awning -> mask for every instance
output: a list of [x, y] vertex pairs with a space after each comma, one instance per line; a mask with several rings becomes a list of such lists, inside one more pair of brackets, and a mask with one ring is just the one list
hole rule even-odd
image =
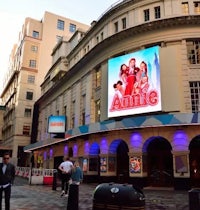
[[43, 141], [39, 141], [37, 142], [24, 147], [24, 151], [26, 152], [30, 152], [38, 149], [56, 144], [62, 142], [67, 141], [73, 138], [96, 133], [100, 133], [108, 131], [120, 130], [131, 129], [151, 127], [173, 126], [190, 125], [200, 125], [200, 115], [197, 113], [178, 113], [176, 114], [159, 114], [157, 115], [145, 116], [127, 117], [120, 120], [109, 120], [96, 123], [82, 126], [69, 130], [65, 133], [65, 138], [63, 139], [58, 139], [54, 138], [45, 140]]

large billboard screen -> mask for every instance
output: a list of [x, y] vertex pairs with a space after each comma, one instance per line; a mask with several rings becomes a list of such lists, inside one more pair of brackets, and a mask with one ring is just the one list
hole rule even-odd
[[50, 117], [49, 115], [48, 124], [48, 133], [65, 133], [66, 129], [66, 116], [55, 116], [51, 115]]
[[116, 117], [121, 116], [138, 114], [159, 111], [161, 111], [161, 102], [160, 79], [160, 74], [159, 51], [159, 46], [155, 46], [149, 48], [121, 56], [109, 59], [108, 64], [108, 117]]

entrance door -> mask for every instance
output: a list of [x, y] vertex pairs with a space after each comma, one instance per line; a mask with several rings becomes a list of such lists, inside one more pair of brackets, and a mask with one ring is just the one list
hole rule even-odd
[[200, 136], [198, 136], [192, 140], [189, 147], [190, 151], [190, 172], [191, 184], [192, 186], [190, 187], [200, 187]]
[[126, 183], [128, 182], [129, 174], [129, 163], [128, 148], [127, 144], [123, 141], [120, 141], [120, 143], [117, 148], [117, 172], [118, 182], [122, 183]]
[[172, 186], [173, 178], [173, 157], [171, 153], [171, 146], [167, 140], [163, 138], [159, 137], [155, 137], [157, 138], [152, 139], [147, 148], [147, 152], [148, 178], [148, 183], [150, 186], [161, 187], [167, 187]]

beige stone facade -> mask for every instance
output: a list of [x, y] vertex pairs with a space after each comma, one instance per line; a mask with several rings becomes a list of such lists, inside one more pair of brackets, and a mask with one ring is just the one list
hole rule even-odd
[[[38, 119], [33, 120], [33, 126], [36, 126], [35, 135], [36, 143], [25, 147], [26, 151], [34, 151], [36, 163], [38, 154], [43, 157], [43, 168], [56, 167], [62, 156], [67, 155], [74, 159], [78, 159], [81, 163], [87, 180], [94, 178], [101, 180], [127, 181], [144, 187], [149, 185], [158, 186], [170, 185], [178, 189], [192, 187], [199, 181], [200, 177], [198, 160], [200, 147], [199, 142], [199, 102], [198, 95], [200, 88], [200, 42], [199, 37], [200, 31], [199, 26], [200, 4], [195, 1], [153, 1], [141, 0], [139, 1], [122, 1], [109, 10], [92, 26], [88, 32], [74, 48], [66, 54], [66, 73], [64, 74], [60, 71], [55, 75], [56, 70], [64, 61], [58, 58], [50, 69], [41, 87], [44, 95], [35, 103], [38, 110]], [[147, 49], [154, 46], [159, 46], [161, 105], [161, 110], [153, 112], [113, 118], [108, 118], [108, 92], [109, 88], [108, 79], [109, 59], [135, 52], [143, 49]], [[65, 115], [67, 119], [65, 138], [58, 138], [47, 132], [48, 119], [50, 115]], [[64, 42], [52, 53], [53, 59], [64, 46], [69, 47], [69, 43]], [[76, 36], [71, 39], [71, 43], [80, 32], [77, 32]], [[118, 69], [115, 74], [119, 74]]]

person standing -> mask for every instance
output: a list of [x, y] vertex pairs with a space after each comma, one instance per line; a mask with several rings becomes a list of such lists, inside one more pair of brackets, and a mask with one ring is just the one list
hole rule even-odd
[[14, 182], [15, 174], [15, 166], [9, 162], [10, 160], [10, 154], [8, 153], [4, 153], [3, 157], [3, 161], [4, 162], [0, 163], [0, 210], [2, 210], [2, 195], [4, 191], [5, 205], [5, 210], [10, 210], [10, 202], [11, 190], [11, 186]]
[[67, 198], [68, 193], [69, 181], [71, 177], [71, 173], [73, 165], [73, 163], [71, 162], [69, 157], [67, 157], [66, 160], [59, 165], [58, 169], [61, 170], [61, 184], [62, 190], [61, 197], [65, 195]]
[[67, 205], [67, 210], [78, 210], [79, 208], [79, 186], [83, 179], [83, 174], [82, 170], [79, 165], [79, 162], [77, 161], [75, 161], [72, 171], [70, 183], [69, 188], [69, 195]]
[[82, 182], [83, 178], [83, 174], [82, 170], [79, 165], [79, 162], [77, 161], [75, 161], [72, 171], [71, 176], [71, 180], [72, 184], [74, 184], [78, 185]]

